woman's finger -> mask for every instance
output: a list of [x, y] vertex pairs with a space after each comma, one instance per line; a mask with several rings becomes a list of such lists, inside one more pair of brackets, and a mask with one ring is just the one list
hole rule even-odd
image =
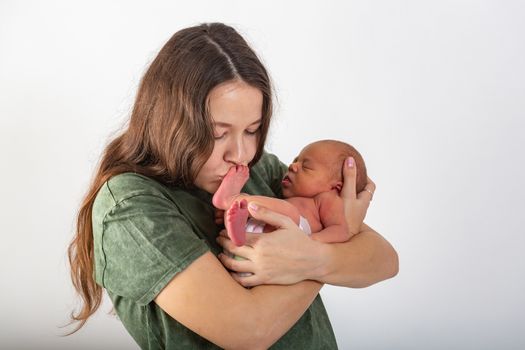
[[261, 233], [256, 233], [246, 232], [246, 238], [245, 245], [252, 247], [253, 247], [260, 238], [261, 237]]
[[226, 250], [237, 256], [245, 257], [246, 259], [250, 259], [251, 255], [252, 257], [253, 248], [249, 246], [245, 245], [241, 246], [237, 246], [229, 239], [222, 236], [218, 236], [216, 239], [217, 243]]
[[376, 184], [369, 178], [371, 177], [367, 177], [367, 183], [366, 187], [370, 189], [374, 194], [376, 190]]
[[357, 198], [360, 199], [367, 199], [368, 201], [372, 201], [375, 191], [376, 187], [374, 182], [368, 177], [367, 178], [367, 184], [366, 184], [364, 189], [358, 194]]
[[282, 228], [293, 228], [298, 226], [292, 221], [292, 219], [284, 215], [277, 213], [266, 208], [261, 206], [255, 202], [250, 202], [248, 206], [249, 211], [251, 216], [256, 219], [264, 222], [273, 226], [277, 229]]
[[344, 180], [343, 187], [340, 194], [343, 199], [356, 199], [356, 177], [357, 171], [355, 161], [353, 157], [349, 157], [344, 161], [343, 168], [343, 174]]
[[[245, 245], [254, 247], [253, 246], [260, 238], [261, 234], [259, 233], [246, 232], [246, 240]], [[224, 229], [219, 232], [219, 236], [223, 237], [227, 239], [231, 239], [229, 237], [226, 229]]]
[[245, 287], [252, 287], [261, 284], [260, 280], [258, 276], [254, 274], [248, 275], [248, 273], [243, 273], [239, 274], [239, 273], [232, 272], [230, 273], [233, 279], [235, 280], [240, 284]]
[[238, 260], [231, 257], [226, 254], [221, 253], [218, 257], [222, 264], [228, 269], [234, 271], [243, 273], [247, 273], [253, 271], [253, 263], [249, 260]]
[[375, 188], [375, 185], [376, 187], [375, 182], [373, 182], [371, 178], [368, 176], [367, 177], [367, 183], [369, 183], [373, 185]]
[[215, 221], [216, 225], [223, 225], [224, 223], [224, 210], [219, 209], [215, 208]]

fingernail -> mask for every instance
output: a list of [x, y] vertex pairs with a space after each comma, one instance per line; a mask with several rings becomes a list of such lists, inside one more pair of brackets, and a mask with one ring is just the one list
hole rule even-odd
[[255, 203], [251, 202], [250, 202], [248, 206], [251, 210], [256, 211], [258, 210], [258, 206]]
[[354, 165], [354, 159], [355, 158], [352, 157], [348, 158], [347, 163], [348, 167], [352, 168]]

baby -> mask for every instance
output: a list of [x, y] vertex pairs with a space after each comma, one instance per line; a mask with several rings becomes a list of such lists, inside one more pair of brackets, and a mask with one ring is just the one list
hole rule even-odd
[[217, 208], [225, 210], [225, 226], [229, 236], [233, 243], [241, 247], [245, 242], [245, 232], [270, 232], [274, 229], [249, 217], [247, 203], [252, 201], [289, 217], [304, 231], [314, 239], [328, 243], [344, 242], [351, 237], [346, 224], [343, 207], [343, 202], [339, 195], [343, 185], [342, 169], [343, 161], [350, 156], [354, 158], [357, 169], [356, 188], [357, 194], [363, 190], [367, 182], [366, 168], [362, 157], [355, 148], [343, 142], [332, 140], [322, 140], [307, 145], [294, 160], [290, 166], [282, 181], [282, 191], [284, 200], [268, 197], [243, 194], [239, 192], [249, 178], [249, 169], [245, 166], [237, 166], [230, 169], [213, 197], [213, 203]]

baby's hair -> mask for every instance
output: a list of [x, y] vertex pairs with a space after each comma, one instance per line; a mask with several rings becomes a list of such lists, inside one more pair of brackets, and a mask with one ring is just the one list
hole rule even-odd
[[344, 160], [349, 157], [353, 157], [357, 167], [356, 190], [357, 193], [363, 191], [367, 183], [367, 172], [365, 163], [363, 158], [361, 155], [354, 147], [347, 143], [335, 140], [321, 140], [320, 142], [327, 144], [337, 147], [337, 151], [334, 155], [334, 164], [332, 168], [333, 173], [332, 174], [333, 178], [337, 179], [342, 181], [343, 177], [342, 169], [342, 165]]

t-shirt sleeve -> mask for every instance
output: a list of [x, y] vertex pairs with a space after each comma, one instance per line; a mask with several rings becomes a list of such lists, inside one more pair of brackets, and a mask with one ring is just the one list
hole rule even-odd
[[105, 216], [103, 222], [103, 233], [101, 239], [102, 254], [96, 258], [97, 268], [101, 275], [97, 278], [104, 288], [116, 294], [133, 300], [139, 304], [145, 305], [152, 301], [176, 274], [184, 269], [209, 249], [206, 243], [195, 234], [191, 226], [178, 210], [174, 203], [168, 199], [153, 195], [138, 195], [123, 200], [115, 205]]

